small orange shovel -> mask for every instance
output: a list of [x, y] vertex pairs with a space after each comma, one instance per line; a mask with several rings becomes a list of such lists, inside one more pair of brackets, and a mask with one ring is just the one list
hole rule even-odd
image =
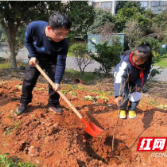
[[[92, 123], [90, 122], [91, 123], [86, 122], [86, 121], [82, 116], [77, 110], [65, 96], [61, 91], [57, 91], [59, 94], [66, 102], [69, 106], [81, 120], [86, 126], [84, 130], [93, 137], [97, 137], [95, 136], [100, 135], [103, 130]], [[51, 85], [52, 86], [54, 86], [54, 83], [52, 81], [41, 68], [37, 63], [36, 66], [36, 67], [39, 71], [44, 77]]]

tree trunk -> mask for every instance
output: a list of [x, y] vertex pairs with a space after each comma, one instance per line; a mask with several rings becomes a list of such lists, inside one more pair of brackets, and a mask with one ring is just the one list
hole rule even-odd
[[129, 40], [129, 44], [128, 45], [131, 51], [132, 47], [132, 40]]
[[13, 33], [12, 35], [12, 31], [11, 33], [9, 29], [7, 32], [8, 41], [9, 45], [9, 49], [11, 62], [11, 67], [15, 69], [17, 68], [16, 58], [15, 47], [15, 39]]
[[17, 68], [16, 58], [15, 47], [15, 36], [17, 32], [19, 24], [17, 27], [17, 28], [14, 29], [14, 25], [9, 22], [8, 27], [4, 21], [3, 19], [1, 22], [1, 24], [5, 31], [7, 35], [7, 40], [9, 45], [9, 49], [11, 62], [11, 67], [13, 68]]

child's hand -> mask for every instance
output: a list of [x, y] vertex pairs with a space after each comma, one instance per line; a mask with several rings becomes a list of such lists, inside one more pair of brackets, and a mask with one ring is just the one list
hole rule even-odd
[[141, 88], [136, 85], [135, 88], [136, 93], [137, 92], [140, 91]]
[[61, 89], [60, 84], [55, 83], [53, 87], [52, 88], [56, 91], [57, 91]]
[[34, 57], [32, 57], [29, 61], [29, 65], [32, 66], [34, 66], [39, 63], [37, 59]]
[[116, 97], [118, 98], [114, 98], [116, 99], [114, 100], [117, 105], [118, 107], [119, 105], [119, 101], [123, 100], [122, 99], [122, 97]]

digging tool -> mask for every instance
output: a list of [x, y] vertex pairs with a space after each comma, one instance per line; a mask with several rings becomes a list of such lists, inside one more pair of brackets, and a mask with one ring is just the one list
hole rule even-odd
[[[59, 94], [66, 102], [69, 106], [81, 120], [86, 126], [84, 130], [93, 137], [95, 137], [100, 134], [101, 134], [101, 133], [103, 130], [92, 123], [93, 122], [88, 123], [77, 110], [65, 96], [61, 91], [57, 91], [58, 94], [59, 92]], [[36, 67], [39, 71], [44, 77], [51, 85], [53, 87], [55, 84], [53, 82], [46, 74], [37, 63], [36, 66]]]

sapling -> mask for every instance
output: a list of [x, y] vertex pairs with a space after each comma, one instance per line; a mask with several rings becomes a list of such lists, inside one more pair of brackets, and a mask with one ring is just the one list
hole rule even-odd
[[[135, 88], [135, 86], [132, 90], [131, 87], [129, 85], [129, 71], [127, 71], [128, 76], [123, 85], [122, 83], [121, 83], [119, 91], [119, 95], [120, 97], [122, 92], [122, 96], [121, 103], [118, 108], [118, 116], [116, 124], [114, 130], [112, 142], [112, 151], [114, 151], [114, 140], [115, 134], [119, 119], [119, 115], [121, 106], [124, 104], [129, 97], [132, 91], [133, 92]], [[128, 83], [129, 94], [128, 94], [127, 98], [123, 101], [125, 95], [124, 90], [126, 83]]]

